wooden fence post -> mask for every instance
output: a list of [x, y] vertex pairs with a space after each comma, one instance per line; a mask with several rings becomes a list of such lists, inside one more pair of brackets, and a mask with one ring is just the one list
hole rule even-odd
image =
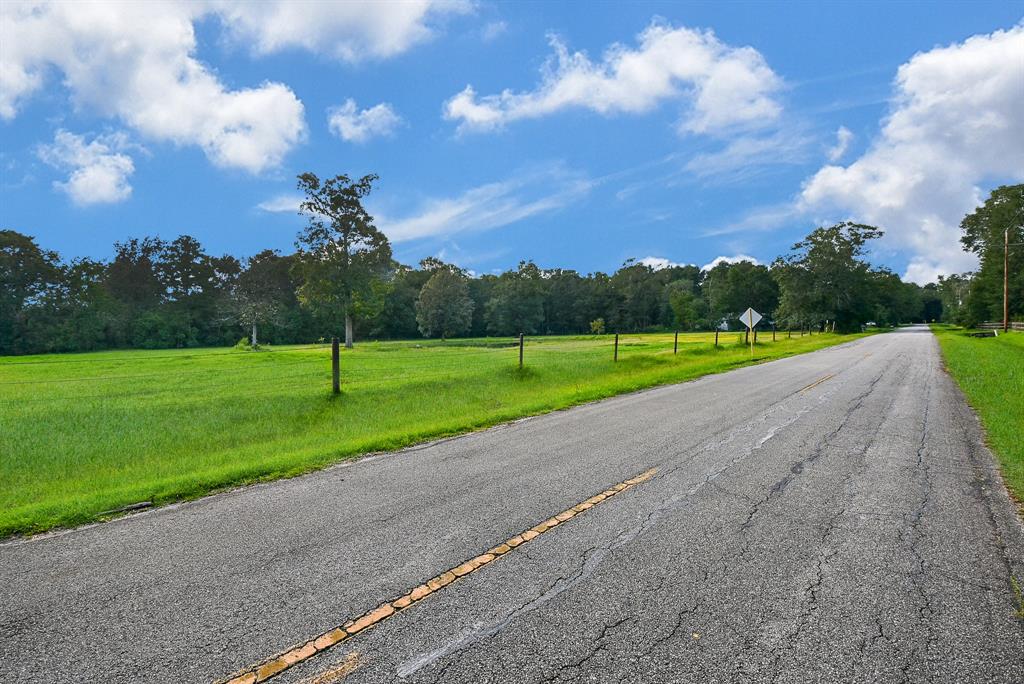
[[521, 369], [523, 368], [524, 348], [524, 334], [521, 332], [519, 335], [519, 368]]
[[332, 337], [332, 390], [333, 394], [340, 394], [340, 366], [339, 339], [336, 337]]
[[677, 354], [678, 350], [678, 340], [679, 334], [678, 329], [675, 333], [674, 342], [674, 354]]
[[715, 338], [714, 345], [716, 349], [718, 346], [719, 333], [719, 329], [717, 327], [715, 330]]
[[619, 334], [615, 332], [614, 345], [614, 352], [613, 361], [617, 362], [618, 354], [619, 338]]
[[758, 343], [757, 342], [757, 335], [758, 331], [756, 327], [755, 327], [753, 333], [754, 331], [754, 344]]

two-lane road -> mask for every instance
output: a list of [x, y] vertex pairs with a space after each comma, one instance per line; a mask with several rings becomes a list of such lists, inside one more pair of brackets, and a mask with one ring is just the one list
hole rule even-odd
[[[1024, 533], [964, 398], [943, 371], [936, 342], [926, 328], [912, 328], [809, 354], [609, 400], [386, 456], [370, 458], [295, 479], [257, 486], [58, 535], [0, 545], [0, 680], [15, 682], [208, 682], [250, 669], [285, 649], [317, 642], [290, 655], [297, 663], [273, 679], [282, 682], [842, 682], [1024, 682], [1024, 623], [1010, 577], [1024, 578]], [[335, 629], [373, 610], [377, 623], [318, 653]], [[388, 603], [438, 576], [430, 594], [395, 613]], [[493, 548], [494, 560], [462, 565]], [[555, 527], [535, 526], [562, 512]]]

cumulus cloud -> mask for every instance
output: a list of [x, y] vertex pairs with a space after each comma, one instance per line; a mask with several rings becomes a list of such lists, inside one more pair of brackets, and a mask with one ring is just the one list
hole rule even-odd
[[115, 3], [3, 3], [0, 18], [0, 41], [4, 46], [3, 67], [0, 71], [0, 117], [13, 118], [23, 101], [42, 87], [48, 69], [58, 69], [75, 106], [118, 119], [151, 139], [201, 147], [212, 162], [218, 166], [239, 168], [255, 173], [279, 164], [283, 156], [305, 136], [303, 105], [287, 86], [269, 81], [252, 88], [229, 89], [209, 69], [195, 58], [196, 42], [193, 24], [203, 6], [197, 4], [169, 2]]
[[568, 173], [557, 167], [524, 174], [515, 178], [472, 188], [454, 198], [438, 198], [427, 200], [413, 213], [402, 218], [388, 218], [377, 213], [377, 224], [393, 242], [401, 242], [419, 238], [441, 236], [449, 237], [459, 232], [489, 230], [518, 222], [530, 217], [555, 211], [585, 196], [594, 184], [590, 180]]
[[370, 108], [359, 111], [354, 99], [349, 99], [342, 105], [328, 110], [328, 126], [330, 131], [347, 142], [362, 143], [376, 137], [391, 135], [402, 122], [389, 103], [380, 103]]
[[717, 257], [700, 268], [704, 271], [708, 271], [723, 263], [729, 264], [733, 264], [745, 261], [757, 265], [761, 264], [757, 259], [751, 256], [742, 254], [731, 256], [721, 256]]
[[54, 187], [66, 193], [76, 205], [85, 205], [120, 202], [129, 198], [133, 190], [128, 181], [135, 170], [133, 160], [121, 151], [128, 147], [127, 139], [122, 133], [97, 137], [87, 143], [84, 136], [61, 129], [56, 132], [53, 143], [40, 146], [37, 155], [45, 162], [70, 173], [68, 180], [54, 182]]
[[854, 133], [844, 126], [840, 126], [836, 132], [836, 144], [828, 150], [827, 157], [830, 162], [837, 162], [846, 152], [850, 143], [854, 137]]
[[919, 283], [932, 281], [940, 274], [973, 268], [974, 259], [959, 248], [959, 220], [984, 200], [983, 183], [1024, 180], [1024, 86], [1024, 25], [972, 37], [963, 42], [917, 54], [899, 68], [894, 86], [895, 96], [879, 135], [864, 154], [847, 166], [826, 165], [805, 183], [799, 199], [800, 208], [808, 212], [839, 211], [852, 218], [879, 226], [888, 231], [883, 243], [891, 249], [907, 250], [911, 256], [905, 277]]
[[665, 269], [665, 268], [685, 266], [686, 264], [677, 263], [663, 257], [649, 256], [637, 260], [637, 263], [647, 266], [656, 271]]
[[263, 0], [256, 2], [237, 0], [214, 0], [212, 6], [224, 23], [232, 40], [249, 46], [256, 54], [268, 54], [298, 48], [355, 63], [367, 58], [385, 58], [395, 56], [436, 35], [436, 25], [447, 16], [466, 13], [472, 11], [472, 3], [467, 0], [407, 0], [385, 3], [374, 0], [346, 0], [342, 2], [327, 2], [323, 0]]
[[459, 130], [493, 130], [517, 120], [541, 117], [570, 108], [585, 108], [605, 115], [648, 112], [665, 100], [676, 99], [686, 104], [680, 127], [681, 132], [710, 133], [741, 126], [756, 126], [775, 119], [782, 109], [775, 96], [782, 85], [781, 79], [769, 68], [762, 55], [751, 47], [732, 47], [723, 43], [710, 31], [702, 31], [654, 22], [638, 36], [636, 49], [614, 43], [599, 62], [592, 61], [584, 52], [572, 52], [556, 35], [549, 38], [555, 55], [543, 67], [541, 83], [533, 91], [519, 92], [505, 90], [499, 94], [479, 96], [471, 85], [446, 102], [444, 112], [445, 118], [459, 122]]

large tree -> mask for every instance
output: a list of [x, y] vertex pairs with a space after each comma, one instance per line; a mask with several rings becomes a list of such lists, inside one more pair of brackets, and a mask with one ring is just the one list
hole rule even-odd
[[1010, 244], [1008, 255], [1008, 292], [1010, 319], [1024, 318], [1024, 246], [1019, 245], [1024, 242], [1024, 184], [1010, 186], [1001, 186], [993, 191], [981, 207], [965, 217], [961, 223], [961, 242], [965, 249], [977, 255], [980, 261], [980, 267], [971, 284], [963, 318], [964, 322], [972, 325], [985, 320], [1002, 321], [1004, 260], [1006, 238]]
[[844, 222], [828, 227], [819, 227], [793, 246], [790, 255], [778, 258], [774, 263], [772, 271], [779, 283], [781, 294], [778, 317], [792, 324], [821, 326], [825, 321], [834, 321], [839, 330], [856, 330], [871, 318], [873, 293], [869, 265], [864, 259], [867, 243], [882, 236], [884, 231], [872, 226], [848, 222]]
[[515, 271], [508, 271], [500, 275], [496, 281], [490, 298], [487, 304], [487, 326], [490, 333], [498, 335], [513, 335], [519, 333], [533, 334], [539, 331], [544, 321], [544, 300], [545, 284], [541, 270], [532, 262], [522, 261]]
[[345, 174], [321, 181], [313, 172], [298, 175], [298, 187], [305, 195], [299, 211], [308, 218], [308, 224], [298, 237], [296, 245], [299, 251], [298, 268], [302, 283], [297, 294], [303, 304], [316, 312], [321, 319], [333, 327], [342, 319], [345, 330], [345, 346], [351, 348], [353, 344], [353, 320], [355, 316], [368, 317], [383, 306], [386, 293], [386, 278], [392, 265], [392, 254], [388, 239], [374, 224], [374, 220], [362, 204], [378, 177], [372, 173], [354, 181]]
[[473, 301], [470, 296], [467, 277], [457, 267], [437, 267], [430, 278], [424, 285], [416, 302], [416, 319], [421, 333], [427, 337], [439, 336], [443, 339], [466, 332], [472, 324]]
[[26, 339], [32, 318], [42, 314], [48, 293], [60, 285], [62, 273], [57, 252], [41, 249], [32, 237], [10, 230], [0, 230], [0, 354], [21, 353], [32, 350], [39, 345]]

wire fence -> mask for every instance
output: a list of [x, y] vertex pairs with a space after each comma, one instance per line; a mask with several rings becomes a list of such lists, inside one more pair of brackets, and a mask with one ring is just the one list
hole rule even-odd
[[[215, 390], [250, 397], [320, 386], [327, 387], [332, 375], [332, 345], [317, 344], [305, 346], [242, 352], [234, 350], [192, 353], [130, 354], [116, 358], [35, 359], [24, 361], [0, 360], [0, 379], [6, 371], [26, 366], [68, 364], [88, 370], [89, 362], [104, 369], [103, 374], [0, 380], [0, 406], [42, 405], [58, 403], [113, 402], [137, 398], [186, 397], [200, 390]], [[591, 362], [596, 355], [607, 355], [609, 362], [689, 351], [734, 346], [737, 334], [743, 342], [743, 332], [720, 335], [705, 333], [698, 335], [649, 334], [609, 335], [593, 339], [557, 340], [538, 338], [485, 341], [474, 347], [467, 343], [448, 346], [443, 343], [411, 344], [388, 348], [373, 342], [353, 350], [337, 348], [338, 387], [360, 387], [391, 382], [422, 383], [478, 375], [500, 368], [551, 368], [574, 360]], [[128, 370], [143, 368], [151, 361], [182, 361], [155, 372], [118, 373], [104, 366], [111, 365]], [[187, 366], [215, 357], [237, 362], [225, 367]], [[125, 382], [142, 386], [129, 391], [112, 391]], [[505, 359], [504, 363], [488, 363], [490, 359]]]

